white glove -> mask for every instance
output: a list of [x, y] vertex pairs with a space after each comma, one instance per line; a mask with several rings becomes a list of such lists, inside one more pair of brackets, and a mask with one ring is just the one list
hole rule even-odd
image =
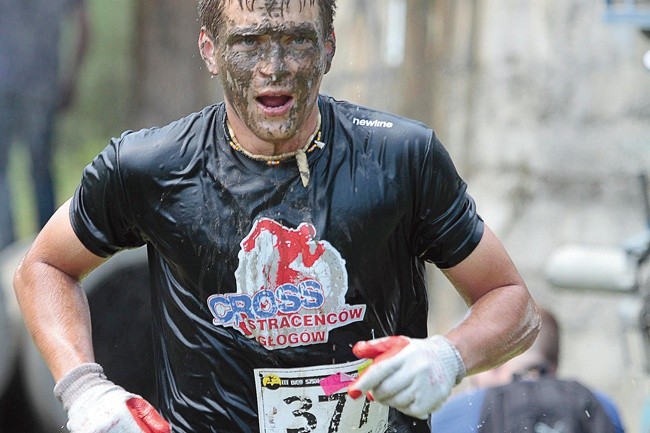
[[366, 393], [372, 399], [382, 404], [393, 407], [399, 411], [418, 419], [427, 419], [432, 412], [439, 408], [449, 396], [453, 387], [460, 382], [466, 373], [463, 361], [455, 347], [445, 337], [438, 335], [425, 339], [413, 339], [403, 336], [394, 336], [358, 343], [353, 348], [353, 353], [360, 358], [373, 358], [373, 362], [348, 389], [348, 394], [355, 399]]
[[54, 387], [54, 394], [63, 404], [68, 416], [67, 429], [72, 433], [171, 433], [170, 426], [150, 404], [140, 396], [128, 392], [119, 386], [106, 379], [101, 365], [93, 363], [87, 363], [79, 366], [67, 373]]

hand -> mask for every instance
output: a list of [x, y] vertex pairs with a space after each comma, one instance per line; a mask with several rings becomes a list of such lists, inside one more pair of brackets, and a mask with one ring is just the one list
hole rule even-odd
[[353, 353], [360, 358], [370, 358], [374, 360], [372, 365], [365, 370], [348, 389], [348, 394], [355, 399], [365, 393], [377, 402], [393, 407], [406, 414], [419, 419], [427, 419], [431, 413], [440, 407], [450, 394], [452, 389], [465, 375], [465, 368], [459, 353], [447, 339], [439, 335], [426, 339], [413, 339], [403, 336], [394, 336], [358, 343], [353, 348]]
[[56, 384], [54, 391], [55, 395], [62, 401], [68, 415], [67, 427], [70, 433], [171, 433], [170, 426], [155, 409], [155, 408], [140, 396], [128, 392], [105, 378], [102, 368], [97, 364], [83, 364], [70, 372]]

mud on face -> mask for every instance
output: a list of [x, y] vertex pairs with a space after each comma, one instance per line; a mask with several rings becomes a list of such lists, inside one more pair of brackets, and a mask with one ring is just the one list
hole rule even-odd
[[336, 0], [198, 0], [198, 14], [202, 26], [209, 30], [212, 34], [216, 34], [218, 29], [223, 25], [224, 15], [224, 10], [227, 5], [234, 2], [238, 4], [243, 11], [244, 7], [250, 11], [254, 10], [255, 6], [261, 4], [265, 7], [274, 10], [280, 9], [280, 13], [293, 2], [298, 3], [301, 8], [308, 6], [313, 6], [318, 3], [321, 14], [323, 26], [328, 34], [333, 31], [333, 21], [336, 9]]
[[329, 68], [334, 51], [334, 36], [326, 32], [322, 24], [320, 9], [315, 6], [316, 1], [284, 0], [280, 1], [242, 0], [228, 1], [223, 12], [226, 19], [209, 41], [214, 44], [214, 51], [207, 54], [203, 53], [206, 63], [214, 59], [214, 71], [220, 75], [226, 99], [233, 111], [256, 136], [270, 142], [286, 141], [296, 134], [315, 106], [322, 78]]

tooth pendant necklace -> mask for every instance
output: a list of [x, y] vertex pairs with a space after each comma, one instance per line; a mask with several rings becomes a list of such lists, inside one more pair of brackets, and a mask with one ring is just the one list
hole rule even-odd
[[295, 157], [303, 186], [307, 187], [310, 180], [310, 173], [307, 158], [307, 154], [315, 150], [316, 148], [321, 149], [326, 145], [321, 140], [321, 117], [319, 113], [315, 132], [309, 138], [306, 144], [301, 148], [297, 150], [276, 155], [265, 155], [253, 154], [242, 147], [239, 143], [229, 122], [226, 117], [226, 124], [227, 128], [229, 145], [235, 150], [243, 154], [247, 157], [254, 160], [264, 162], [268, 165], [277, 165], [284, 160]]

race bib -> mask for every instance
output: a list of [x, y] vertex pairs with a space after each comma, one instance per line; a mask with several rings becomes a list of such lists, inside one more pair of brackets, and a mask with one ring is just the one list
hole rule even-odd
[[368, 361], [361, 360], [343, 364], [289, 369], [255, 369], [260, 433], [334, 433], [338, 432], [381, 433], [388, 431], [388, 407], [381, 405], [366, 398], [352, 399], [347, 395], [347, 387], [356, 378]]

